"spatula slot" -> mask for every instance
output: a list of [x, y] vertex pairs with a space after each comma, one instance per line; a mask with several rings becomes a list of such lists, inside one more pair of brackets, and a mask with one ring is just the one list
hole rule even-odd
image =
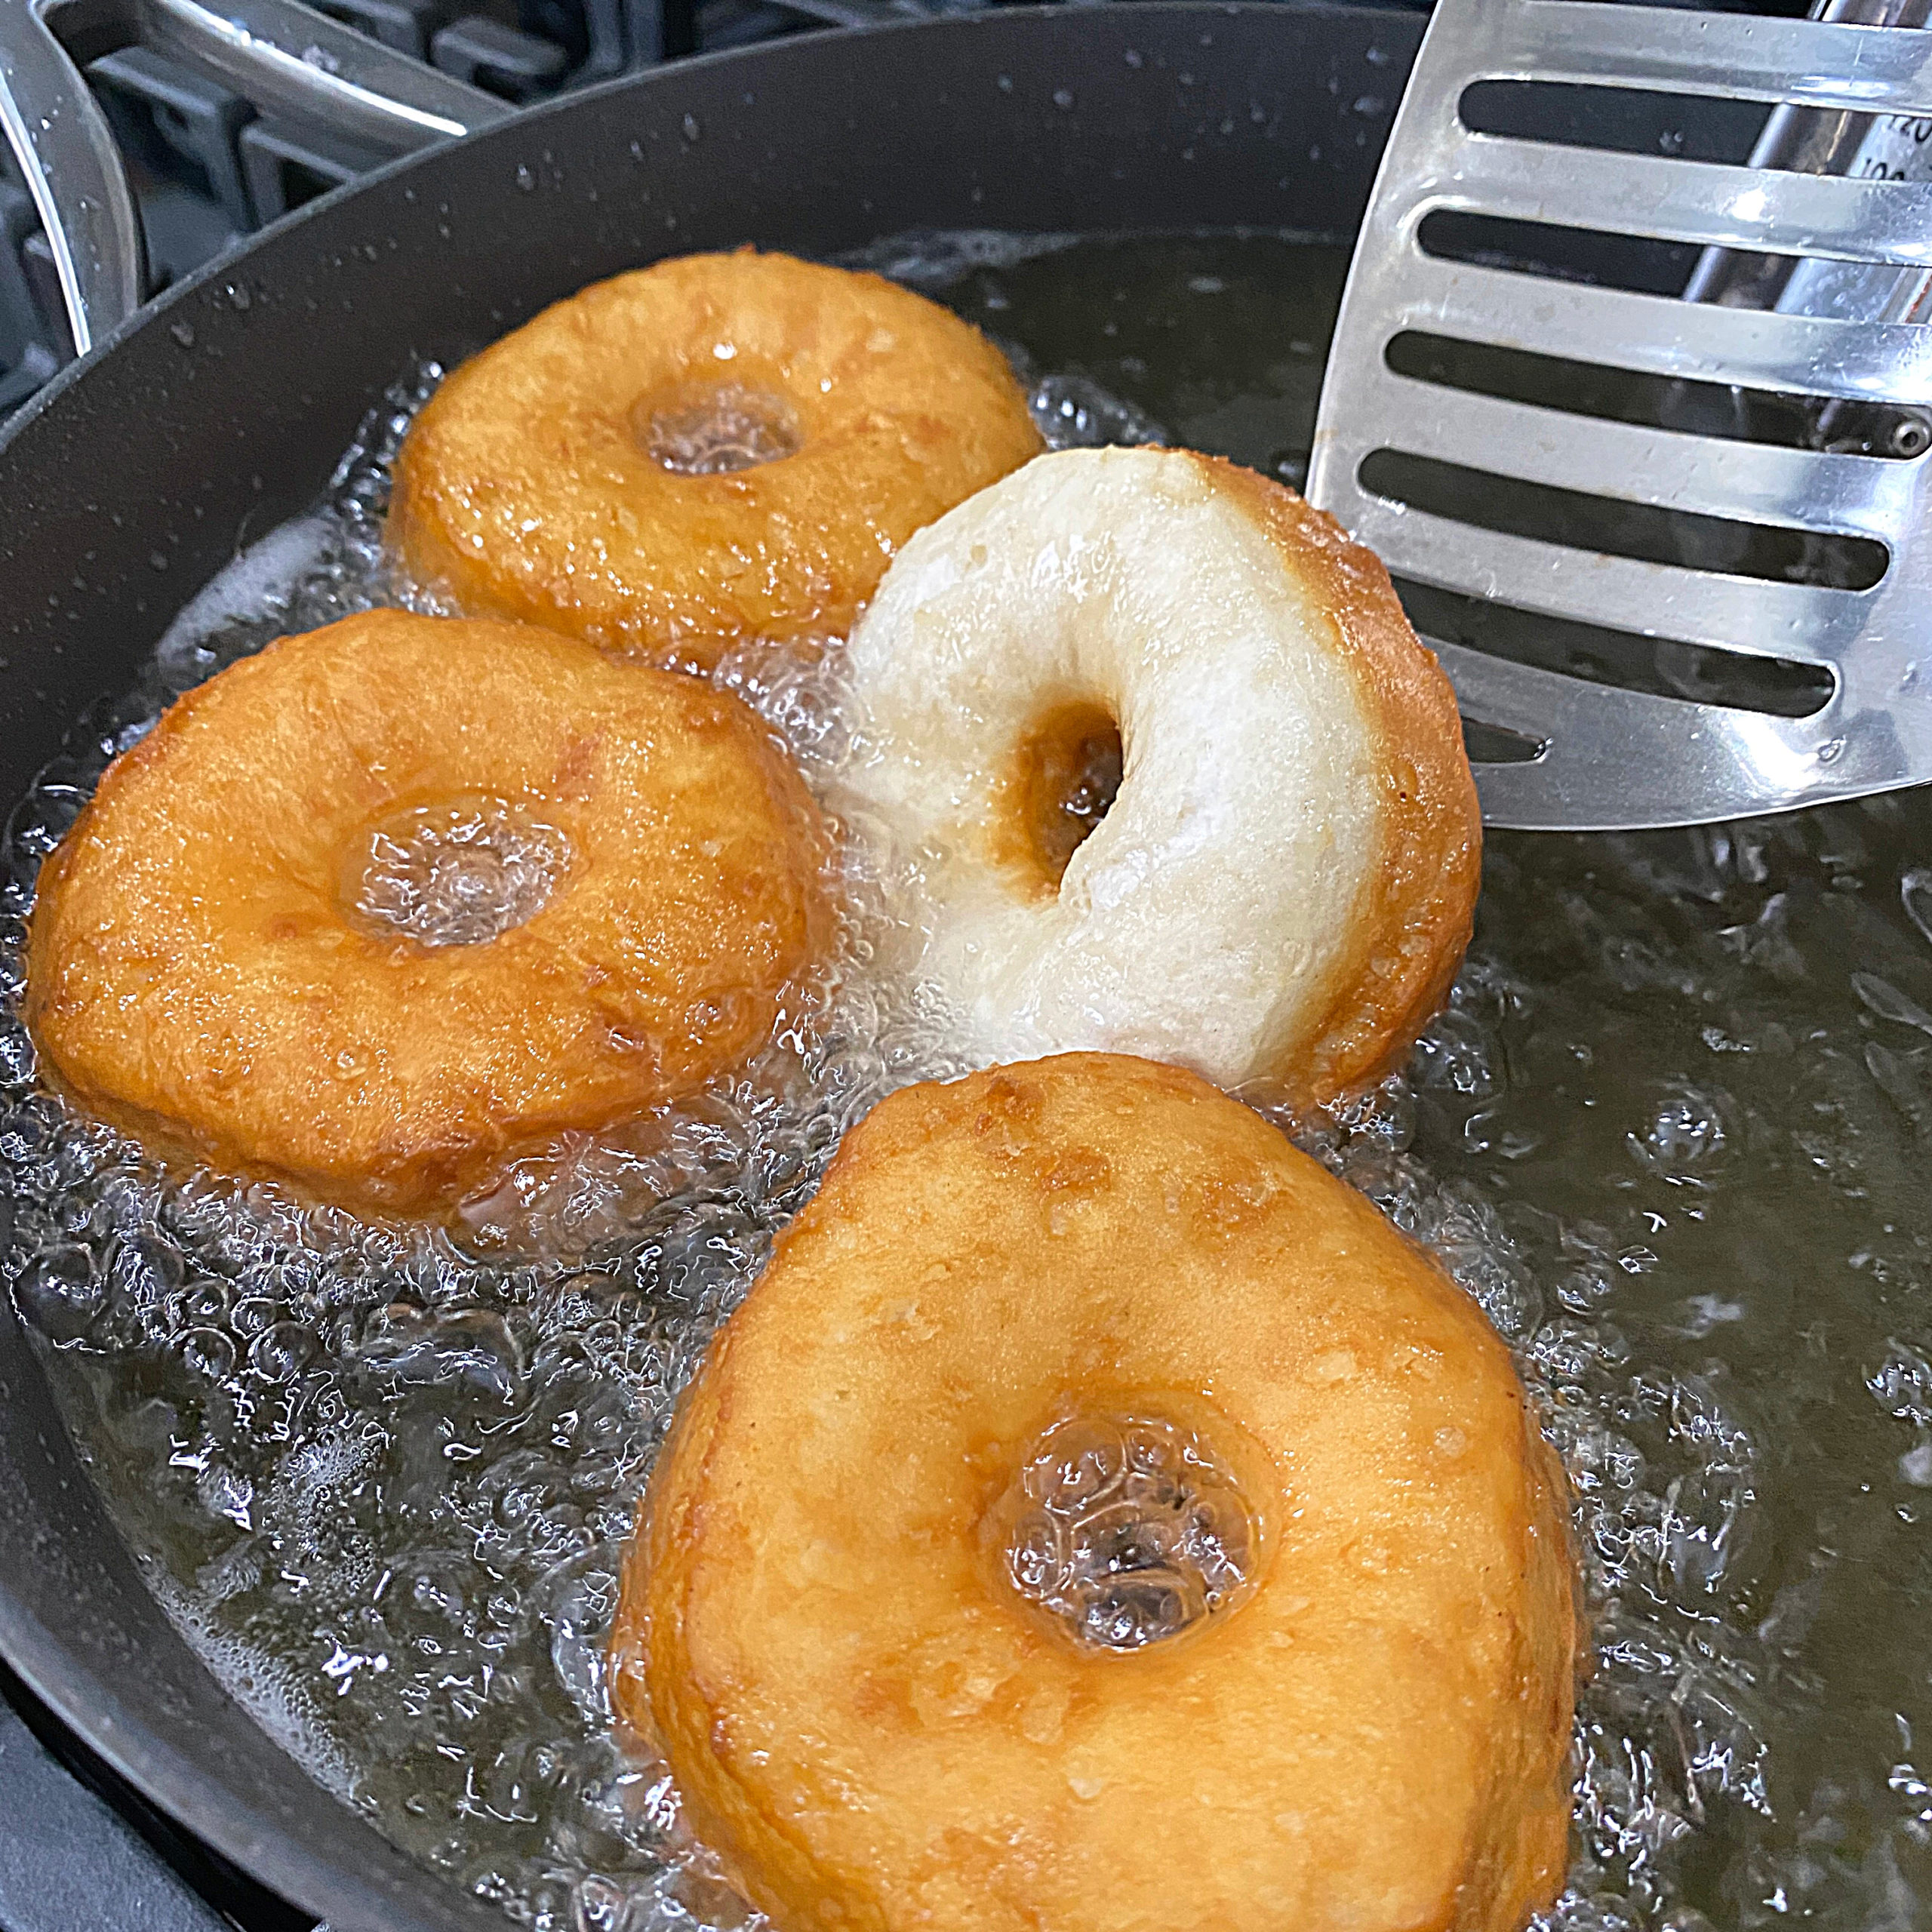
[[1696, 645], [1536, 614], [1398, 577], [1396, 587], [1412, 621], [1425, 636], [1595, 684], [1657, 696], [1734, 706], [1772, 716], [1795, 718], [1813, 715], [1829, 704], [1837, 685], [1829, 667], [1772, 657], [1749, 657]]
[[1627, 369], [1415, 331], [1404, 331], [1391, 338], [1383, 358], [1392, 373], [1448, 388], [1503, 398], [1578, 415], [1660, 428], [1700, 436], [1902, 460], [1915, 460], [1932, 448], [1932, 414], [1889, 404], [1844, 400], [1636, 372]]
[[1681, 294], [1705, 251], [1696, 245], [1524, 220], [1441, 207], [1426, 213], [1418, 225], [1415, 240], [1424, 254], [1444, 260], [1506, 270], [1524, 275], [1595, 285], [1674, 298]]
[[1531, 763], [1543, 757], [1548, 747], [1548, 740], [1529, 738], [1506, 728], [1466, 716], [1462, 721], [1465, 749], [1472, 765], [1502, 765]]
[[1358, 468], [1361, 488], [1386, 501], [1462, 524], [1578, 549], [1734, 576], [1851, 591], [1869, 590], [1882, 580], [1890, 562], [1887, 546], [1872, 538], [1740, 521], [1506, 477], [1429, 457], [1383, 448], [1368, 453]]
[[1625, 86], [1496, 79], [1477, 82], [1464, 90], [1458, 102], [1458, 118], [1469, 131], [1612, 152], [1662, 155], [1685, 159], [1740, 164], [1746, 162], [1770, 111], [1761, 103], [1663, 93]]

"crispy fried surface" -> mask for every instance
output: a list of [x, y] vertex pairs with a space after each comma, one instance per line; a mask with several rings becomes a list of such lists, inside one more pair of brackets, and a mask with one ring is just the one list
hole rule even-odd
[[[1575, 1625], [1561, 1480], [1503, 1348], [1469, 1301], [1375, 1211], [1250, 1112], [1191, 1075], [1142, 1060], [1078, 1054], [903, 1091], [850, 1134], [825, 1182], [713, 1349], [657, 1466], [613, 1644], [619, 1707], [661, 1740], [698, 1830], [780, 1927], [1028, 1932], [1509, 1932], [1555, 1894], [1564, 1869]], [[1263, 1530], [1260, 1586], [1219, 1620], [1128, 1655], [1084, 1653], [1020, 1600], [982, 1548], [981, 1527], [1041, 1427], [1066, 1414], [1155, 1408], [1180, 1416], [1239, 1472]]]
[[1328, 616], [1377, 748], [1374, 807], [1380, 832], [1376, 860], [1364, 881], [1350, 945], [1306, 1035], [1282, 1070], [1287, 1084], [1323, 1100], [1360, 1087], [1397, 1066], [1445, 998], [1469, 943], [1481, 880], [1481, 815], [1453, 686], [1410, 624], [1380, 558], [1284, 485], [1220, 459], [1194, 460], [1240, 500]]
[[[1041, 445], [1005, 360], [971, 327], [935, 304], [875, 276], [748, 252], [678, 257], [595, 285], [552, 308], [458, 369], [432, 398], [405, 442], [396, 468], [389, 540], [419, 580], [448, 592], [465, 611], [543, 622], [612, 647], [710, 665], [734, 641], [843, 632], [875, 588], [893, 553], [919, 527], [1034, 454]], [[797, 454], [728, 474], [677, 475], [651, 455], [646, 428], [659, 401], [675, 412], [723, 384], [787, 405], [801, 443]]]
[[[814, 945], [824, 829], [794, 768], [742, 705], [688, 678], [615, 663], [583, 642], [532, 629], [377, 611], [277, 643], [189, 693], [106, 773], [94, 798], [44, 869], [29, 934], [27, 1018], [43, 1055], [83, 1103], [122, 1127], [230, 1169], [274, 1172], [350, 1205], [420, 1212], [458, 1199], [509, 1154], [567, 1128], [595, 1128], [698, 1083], [758, 1048]], [[533, 918], [483, 944], [428, 946], [371, 929], [345, 902], [344, 860], [398, 810], [481, 793], [520, 802], [563, 835], [569, 859], [555, 891]]]

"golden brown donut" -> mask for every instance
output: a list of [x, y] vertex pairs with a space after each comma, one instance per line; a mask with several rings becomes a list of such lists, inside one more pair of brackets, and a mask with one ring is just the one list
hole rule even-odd
[[1187, 1064], [1226, 1087], [1268, 1080], [1300, 1103], [1327, 1101], [1397, 1065], [1445, 994], [1468, 941], [1481, 869], [1480, 815], [1452, 688], [1408, 624], [1381, 563], [1288, 489], [1231, 463], [1182, 450], [1074, 450], [1040, 457], [918, 533], [896, 561], [847, 648], [857, 752], [845, 777], [864, 814], [888, 832], [931, 906], [922, 975], [949, 996], [974, 1056], [992, 1063], [1079, 1048], [1134, 1052]]
[[612, 1641], [617, 1706], [663, 1750], [694, 1824], [753, 1903], [789, 1932], [1511, 1932], [1555, 1894], [1564, 1870], [1575, 1622], [1562, 1480], [1503, 1347], [1470, 1300], [1367, 1203], [1244, 1107], [1186, 1072], [1121, 1057], [1072, 1055], [900, 1091], [857, 1127], [703, 1367], [654, 1472]]
[[405, 439], [396, 465], [388, 540], [412, 575], [468, 612], [542, 622], [611, 647], [708, 668], [734, 641], [843, 633], [871, 595], [892, 555], [918, 528], [1033, 455], [1041, 443], [1006, 362], [970, 325], [931, 302], [877, 276], [746, 251], [678, 257], [597, 284], [552, 307], [459, 368], [434, 396]]
[[745, 706], [692, 679], [614, 663], [585, 643], [529, 627], [437, 619], [383, 609], [278, 642], [189, 693], [107, 771], [93, 799], [43, 868], [29, 936], [26, 1019], [52, 1072], [85, 1106], [123, 1128], [229, 1170], [274, 1173], [352, 1207], [420, 1212], [459, 1200], [510, 1154], [569, 1129], [596, 1129], [696, 1085], [756, 1051], [815, 948], [825, 832], [795, 770]]

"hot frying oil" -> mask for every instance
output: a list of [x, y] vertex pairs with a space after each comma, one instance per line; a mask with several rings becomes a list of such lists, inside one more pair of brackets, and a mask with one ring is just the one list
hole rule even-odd
[[[1905, 1931], [1932, 1921], [1932, 808], [1913, 795], [1748, 826], [1633, 837], [1492, 836], [1475, 947], [1404, 1075], [1334, 1118], [1294, 1124], [1306, 1145], [1441, 1257], [1515, 1350], [1571, 1473], [1597, 1656], [1578, 1716], [1575, 1866], [1554, 1922], [1577, 1932], [1813, 1924]], [[211, 1175], [166, 1175], [48, 1091], [17, 1020], [0, 1020], [0, 1152], [14, 1208], [7, 1272], [83, 1454], [156, 1592], [223, 1683], [342, 1800], [449, 1880], [552, 1932], [740, 1924], [746, 1913], [684, 1832], [669, 1781], [611, 1735], [601, 1647], [635, 1500], [679, 1392], [853, 1119], [896, 1085], [961, 1070], [924, 991], [893, 971], [906, 914], [857, 855], [833, 974], [758, 1067], [628, 1131], [525, 1162], [450, 1229], [375, 1226]], [[1282, 236], [1016, 242], [970, 235], [909, 238], [868, 261], [949, 302], [1017, 353], [1055, 442], [1173, 439], [1300, 481], [1345, 252]], [[178, 621], [125, 704], [88, 725], [16, 812], [5, 851], [5, 977], [15, 992], [35, 872], [100, 774], [175, 694], [274, 637], [408, 592], [384, 574], [377, 540], [389, 454], [438, 371], [395, 390], [315, 515], [260, 546]], [[568, 861], [478, 822], [435, 827], [375, 881], [380, 916], [475, 943]], [[822, 786], [841, 745], [835, 675], [745, 661], [718, 674], [764, 711]], [[1174, 1591], [1208, 1592], [1193, 1557]]]

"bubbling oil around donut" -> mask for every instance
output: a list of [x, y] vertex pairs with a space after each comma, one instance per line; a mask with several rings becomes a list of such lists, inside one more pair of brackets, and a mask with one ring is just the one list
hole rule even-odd
[[[1475, 949], [1404, 1075], [1355, 1106], [1283, 1125], [1440, 1259], [1512, 1348], [1571, 1476], [1598, 1655], [1579, 1702], [1575, 1865], [1548, 1932], [1761, 1932], [1793, 1924], [1900, 1929], [1932, 1923], [1932, 1716], [1921, 1608], [1932, 1597], [1932, 801], [1915, 793], [1739, 826], [1592, 838], [1493, 837]], [[355, 1221], [205, 1175], [168, 1177], [48, 1091], [15, 1009], [35, 872], [100, 776], [180, 692], [272, 639], [383, 601], [434, 608], [383, 570], [379, 537], [393, 448], [441, 371], [392, 391], [344, 463], [323, 510], [266, 537], [182, 614], [129, 697], [87, 720], [17, 808], [0, 849], [1, 1271], [115, 1523], [193, 1648], [266, 1729], [395, 1844], [534, 1932], [755, 1932], [761, 1927], [691, 1836], [663, 1766], [612, 1738], [602, 1672], [623, 1536], [680, 1389], [853, 1119], [908, 1080], [952, 1077], [937, 1019], [864, 956], [891, 940], [893, 916], [854, 922], [850, 980], [820, 1026], [816, 1060], [777, 1104], [740, 1082], [701, 1097], [649, 1150], [586, 1147], [529, 1190], [534, 1251]], [[1159, 411], [1178, 441], [1299, 477], [1349, 251], [1282, 238], [975, 237], [901, 240], [869, 259], [1043, 358], [1035, 408], [1048, 443], [1154, 440], [1097, 383]], [[836, 692], [810, 674], [763, 685], [751, 654], [718, 669], [817, 772], [837, 761]]]
[[[898, 1086], [964, 1074], [942, 1011], [888, 957], [907, 928], [852, 842], [831, 982], [786, 1020], [764, 1062], [620, 1134], [580, 1137], [515, 1164], [496, 1198], [448, 1229], [369, 1223], [210, 1173], [171, 1174], [48, 1090], [16, 1008], [35, 874], [112, 758], [137, 743], [174, 697], [274, 640], [383, 604], [440, 614], [437, 596], [392, 571], [381, 537], [395, 451], [444, 372], [429, 363], [391, 389], [363, 426], [316, 512], [264, 537], [181, 611], [127, 694], [80, 723], [72, 752], [44, 771], [0, 841], [0, 1276], [35, 1337], [72, 1438], [166, 1611], [228, 1691], [318, 1778], [412, 1857], [536, 1932], [752, 1932], [760, 1925], [689, 1832], [664, 1767], [612, 1730], [604, 1648], [635, 1503], [684, 1385], [853, 1121]], [[844, 755], [834, 654], [802, 663], [750, 647], [712, 673], [780, 733], [815, 784]], [[1148, 438], [1146, 427], [1084, 377], [1038, 377], [1033, 408], [1048, 445]], [[1006, 238], [975, 260], [1030, 258], [1032, 238]]]
[[530, 921], [549, 902], [568, 870], [571, 852], [562, 832], [537, 819], [526, 806], [506, 799], [480, 796], [408, 809], [380, 821], [352, 854], [350, 889], [345, 895], [358, 924], [381, 937], [406, 938], [427, 947], [464, 946], [487, 943]]
[[1255, 1575], [1258, 1525], [1236, 1479], [1198, 1435], [1152, 1413], [1075, 1417], [1048, 1428], [1032, 1446], [996, 1516], [1004, 1521], [1002, 1566], [1020, 1596], [1044, 1612], [1084, 1651], [1124, 1654], [1176, 1636], [1229, 1611], [1247, 1594]]
[[792, 457], [803, 447], [802, 432], [790, 402], [776, 394], [731, 383], [686, 389], [670, 397], [648, 395], [633, 410], [632, 420], [638, 438], [653, 461], [675, 474], [700, 477], [734, 473]]

